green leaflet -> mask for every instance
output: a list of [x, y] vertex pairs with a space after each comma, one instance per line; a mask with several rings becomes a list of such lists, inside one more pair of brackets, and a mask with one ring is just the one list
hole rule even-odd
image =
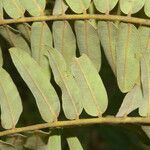
[[44, 10], [46, 5], [46, 0], [20, 0], [20, 1], [26, 10], [33, 16], [39, 16], [44, 14]]
[[122, 104], [116, 116], [117, 117], [126, 117], [129, 113], [138, 108], [139, 108], [141, 100], [142, 100], [142, 90], [140, 86], [136, 85], [130, 92], [128, 92], [123, 100]]
[[75, 36], [70, 25], [67, 21], [54, 21], [53, 26], [53, 28], [52, 32], [53, 30], [54, 45], [55, 49], [57, 49], [60, 53], [61, 51], [61, 53], [65, 59], [68, 65], [71, 63], [72, 59], [76, 54], [76, 43]]
[[50, 47], [52, 47], [52, 37], [51, 32], [48, 26], [45, 22], [36, 22], [32, 24], [31, 31], [31, 42], [32, 56], [38, 63], [41, 67], [47, 76], [50, 77], [50, 69], [49, 62], [46, 56], [45, 57], [45, 52], [47, 52], [47, 48]]
[[118, 0], [94, 0], [94, 2], [96, 9], [102, 13], [109, 13], [109, 11], [110, 11], [115, 7], [118, 2]]
[[18, 48], [10, 48], [9, 50], [13, 61], [18, 71], [26, 83], [33, 94], [34, 96], [41, 115], [44, 121], [45, 120], [47, 122], [57, 121], [57, 117], [60, 111], [60, 105], [58, 97], [54, 89], [51, 84], [50, 85], [49, 78], [43, 73], [42, 69], [37, 63], [29, 54], [22, 50]]
[[139, 39], [138, 31], [134, 25], [130, 24], [120, 23], [119, 25], [118, 38], [116, 46], [116, 53], [117, 79], [120, 90], [125, 93], [130, 91], [133, 87], [138, 78], [139, 74], [140, 67], [139, 63], [139, 59], [135, 57], [139, 54], [140, 50]]
[[149, 68], [150, 64], [150, 60], [149, 55], [146, 54], [142, 56], [141, 61], [141, 80], [142, 84], [143, 96], [143, 100], [141, 102], [139, 110], [139, 114], [142, 116], [148, 116], [149, 118], [150, 114], [150, 66]]
[[0, 150], [16, 150], [16, 149], [13, 145], [6, 142], [0, 140]]
[[92, 0], [81, 0], [77, 2], [76, 0], [66, 0], [67, 3], [70, 7], [75, 13], [82, 13], [86, 11], [86, 9], [88, 9], [90, 5], [91, 1]]
[[0, 33], [5, 39], [6, 40], [8, 41], [11, 46], [13, 46], [18, 47], [22, 49], [30, 54], [31, 54], [31, 51], [27, 43], [20, 33], [12, 28], [8, 26], [0, 26]]
[[81, 87], [80, 89], [83, 94], [83, 99], [81, 100], [83, 105], [83, 107], [88, 114], [92, 116], [100, 116], [104, 113], [106, 109], [108, 104], [108, 100], [106, 91], [102, 81], [96, 69], [89, 58], [88, 59], [87, 55], [83, 54], [80, 58], [74, 58], [73, 61], [71, 68], [72, 66], [72, 71], [73, 75], [75, 78], [79, 87]]
[[77, 137], [67, 137], [67, 139], [68, 145], [70, 150], [83, 150], [83, 148], [80, 142]]
[[47, 150], [46, 147], [46, 145], [44, 141], [43, 142], [44, 138], [48, 136], [48, 133], [38, 130], [39, 131], [34, 131], [27, 134], [29, 134], [25, 144], [24, 143], [24, 147], [29, 149], [36, 150]]
[[6, 129], [15, 128], [15, 126], [17, 123], [22, 112], [22, 106], [21, 99], [16, 87], [11, 78], [9, 74], [2, 68], [0, 68], [0, 97], [1, 115], [1, 119], [2, 127]]
[[12, 18], [19, 18], [24, 16], [25, 9], [23, 7], [20, 2], [20, 0], [2, 0], [3, 2], [3, 6], [7, 14]]
[[144, 11], [147, 16], [150, 17], [150, 0], [146, 0], [145, 2]]
[[138, 30], [139, 32], [140, 39], [141, 53], [144, 54], [146, 53], [150, 55], [150, 28], [145, 26], [140, 26]]
[[24, 144], [27, 137], [23, 135], [19, 134], [14, 134], [9, 136], [8, 136], [6, 140], [6, 142], [13, 145], [13, 147], [14, 145], [16, 149], [19, 150], [23, 150], [24, 148]]
[[85, 21], [75, 21], [75, 30], [77, 38], [77, 41], [80, 53], [81, 54], [85, 53], [92, 61], [97, 70], [99, 71], [101, 66], [101, 56], [100, 43], [97, 30], [89, 23], [91, 22]]
[[64, 112], [65, 116], [69, 119], [77, 119], [81, 113], [83, 108], [81, 102], [82, 97], [79, 89], [76, 82], [68, 68], [66, 67], [66, 63], [62, 55], [58, 51], [54, 49], [50, 49], [49, 54], [49, 60], [54, 76], [56, 82], [60, 87], [62, 91], [62, 105]]
[[[47, 150], [61, 150], [62, 149], [61, 146], [61, 136], [58, 132], [57, 134], [54, 134], [50, 135], [49, 140], [48, 138]], [[53, 133], [53, 132], [52, 131], [52, 133]]]
[[31, 30], [31, 26], [27, 23], [20, 23], [22, 24], [17, 24], [17, 28], [21, 33], [25, 39], [29, 42], [30, 42]]
[[145, 0], [120, 0], [120, 8], [123, 13], [128, 14], [132, 14], [136, 13], [144, 6]]
[[113, 22], [99, 21], [98, 24], [98, 29], [99, 37], [101, 41], [101, 43], [103, 47], [105, 55], [112, 69], [116, 76], [116, 43], [118, 31], [117, 27], [115, 26]]
[[55, 0], [55, 4], [53, 9], [53, 13], [51, 14], [56, 15], [61, 15], [65, 13], [68, 8], [68, 7], [64, 1], [65, 0]]
[[0, 19], [3, 19], [3, 1], [0, 1]]

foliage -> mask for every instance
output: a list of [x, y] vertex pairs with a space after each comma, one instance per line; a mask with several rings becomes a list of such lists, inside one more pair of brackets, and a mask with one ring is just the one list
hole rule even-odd
[[[145, 20], [149, 20], [150, 14], [150, 0], [81, 0], [77, 2], [77, 0], [0, 0], [0, 40], [0, 92], [1, 124], [3, 129], [14, 129], [18, 125], [24, 125], [23, 120], [24, 115], [29, 116], [25, 122], [31, 119], [32, 111], [24, 113], [25, 109], [32, 109], [33, 98], [37, 104], [36, 111], [41, 115], [34, 117], [39, 119], [38, 122], [47, 122], [51, 123], [63, 120], [78, 120], [79, 118], [100, 117], [109, 115], [109, 108], [114, 109], [112, 104], [113, 102], [110, 98], [114, 91], [108, 89], [105, 78], [102, 74], [103, 67], [107, 59], [108, 65], [105, 69], [110, 67], [113, 75], [117, 82], [119, 91], [126, 94], [118, 111], [115, 115], [117, 117], [127, 117], [133, 110], [138, 109], [138, 115], [142, 117], [150, 117], [150, 30], [149, 26], [134, 24], [124, 21], [109, 20], [79, 19], [69, 21], [65, 19], [55, 20], [52, 22], [43, 20], [38, 22], [33, 19], [46, 15], [63, 16], [66, 14], [78, 15], [83, 14], [104, 14], [109, 18], [112, 14], [118, 16], [122, 16], [126, 15], [130, 18], [138, 15]], [[89, 137], [87, 134], [85, 140], [81, 142], [79, 137], [83, 134], [78, 135], [76, 131], [51, 129], [46, 131], [39, 130], [6, 136], [0, 143], [0, 149], [16, 149], [20, 150], [25, 149], [40, 150], [55, 149], [59, 150], [66, 146], [63, 140], [66, 139], [69, 149], [76, 150], [88, 149], [88, 141]], [[1, 21], [13, 19], [17, 21], [19, 18], [26, 20], [22, 23], [8, 25], [7, 23], [2, 25]], [[141, 126], [148, 136], [150, 135], [149, 126]], [[150, 149], [150, 147], [142, 143], [137, 146], [144, 149]], [[27, 23], [26, 19], [32, 17], [33, 23]], [[26, 103], [25, 97], [26, 93], [30, 93]], [[107, 76], [109, 80], [113, 78], [109, 76]], [[102, 149], [109, 149], [104, 146]]]

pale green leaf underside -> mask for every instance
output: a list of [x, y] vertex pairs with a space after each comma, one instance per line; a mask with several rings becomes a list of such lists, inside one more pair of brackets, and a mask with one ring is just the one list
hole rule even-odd
[[137, 13], [141, 8], [142, 10], [143, 5], [144, 7], [145, 0], [120, 0], [120, 8], [123, 13], [128, 14], [132, 14]]
[[22, 106], [21, 99], [16, 87], [11, 78], [9, 74], [2, 68], [0, 68], [0, 97], [1, 115], [1, 121], [3, 128], [7, 129], [14, 128], [17, 123], [22, 112]]
[[48, 26], [45, 22], [36, 22], [32, 24], [31, 31], [31, 42], [32, 56], [42, 68], [45, 73], [49, 78], [50, 76], [50, 68], [48, 59], [45, 55], [46, 50], [47, 52], [48, 47], [52, 47], [52, 37], [51, 32]]
[[22, 24], [17, 24], [17, 28], [19, 31], [28, 42], [30, 42], [31, 30], [31, 26], [27, 23], [20, 23]]
[[65, 13], [68, 8], [68, 7], [64, 1], [65, 0], [55, 0], [55, 4], [53, 9], [53, 13], [51, 14], [56, 15], [61, 15]]
[[62, 149], [61, 146], [61, 136], [56, 134], [57, 135], [50, 135], [49, 140], [48, 138], [47, 150], [61, 150]]
[[115, 7], [118, 2], [118, 0], [94, 0], [94, 2], [96, 9], [102, 13], [109, 13], [109, 11], [110, 11]]
[[46, 0], [20, 0], [20, 1], [26, 10], [33, 16], [39, 16], [44, 14], [44, 10], [46, 5]]
[[139, 38], [138, 31], [134, 25], [130, 24], [120, 23], [119, 28], [118, 38], [116, 46], [116, 51], [117, 75], [117, 79], [120, 90], [125, 93], [130, 91], [133, 87], [138, 79], [140, 66], [139, 64], [139, 60], [140, 59], [136, 58], [140, 51]]
[[2, 0], [3, 2], [3, 6], [7, 14], [12, 18], [18, 18], [23, 17], [25, 10], [22, 5], [21, 6], [20, 0]]
[[81, 101], [82, 97], [78, 86], [74, 79], [69, 70], [71, 70], [66, 67], [66, 63], [62, 55], [58, 51], [54, 49], [50, 49], [49, 54], [49, 59], [50, 65], [52, 69], [56, 83], [59, 85], [62, 91], [62, 104], [63, 110], [65, 114], [65, 116], [69, 119], [77, 119], [81, 113], [83, 108], [81, 104]]
[[123, 100], [122, 104], [116, 116], [117, 117], [126, 117], [129, 113], [138, 108], [139, 108], [140, 104], [140, 103], [142, 100], [142, 90], [140, 86], [136, 85], [130, 92], [128, 92]]
[[31, 54], [31, 51], [27, 43], [20, 33], [12, 28], [8, 26], [0, 26], [0, 34], [4, 37], [6, 41], [8, 41], [11, 46], [14, 46], [22, 49], [30, 54]]
[[150, 57], [150, 28], [145, 26], [140, 26], [138, 30], [139, 31], [140, 41], [141, 54], [149, 54]]
[[3, 1], [0, 1], [0, 19], [3, 19]]
[[150, 0], [146, 0], [145, 3], [144, 9], [145, 13], [149, 18], [150, 16]]
[[76, 43], [75, 36], [70, 25], [67, 21], [54, 21], [53, 24], [53, 28], [52, 26], [53, 31], [54, 45], [55, 49], [57, 49], [63, 56], [68, 65], [71, 63], [73, 57], [75, 56], [76, 52]]
[[116, 76], [116, 42], [118, 31], [118, 30], [114, 23], [113, 22], [99, 21], [98, 24], [98, 31], [100, 40], [104, 50], [105, 55], [112, 69]]
[[54, 89], [51, 84], [50, 85], [49, 79], [43, 72], [42, 68], [38, 65], [36, 61], [27, 54], [29, 53], [24, 52], [24, 51], [18, 48], [12, 48], [9, 50], [13, 61], [18, 71], [26, 83], [33, 94], [34, 96], [38, 107], [41, 115], [43, 119], [47, 122], [48, 122], [56, 121], [58, 115], [60, 111], [60, 105], [58, 97]]
[[77, 39], [77, 43], [79, 48], [80, 54], [81, 54], [85, 53], [92, 61], [97, 70], [99, 71], [101, 66], [101, 54], [100, 43], [97, 30], [87, 21], [75, 21], [75, 30]]
[[142, 116], [150, 116], [150, 66], [149, 68], [150, 64], [150, 60], [149, 55], [145, 54], [147, 55], [143, 55], [141, 59], [141, 80], [142, 84], [143, 96], [143, 100], [141, 102], [139, 110], [139, 114]]
[[91, 61], [87, 56], [88, 55], [83, 54], [80, 58], [74, 58], [73, 60], [72, 67], [72, 71], [73, 75], [75, 78], [79, 87], [80, 87], [81, 92], [83, 95], [83, 99], [81, 99], [83, 107], [88, 114], [92, 116], [100, 116], [104, 113], [106, 109], [108, 104], [108, 100], [106, 91], [102, 81], [96, 69]]
[[69, 145], [70, 150], [83, 150], [83, 148], [78, 138], [76, 137], [67, 137], [68, 147]]
[[86, 11], [86, 9], [88, 9], [90, 5], [91, 1], [92, 0], [79, 0], [81, 1], [73, 0], [65, 0], [66, 2], [75, 13], [82, 13]]

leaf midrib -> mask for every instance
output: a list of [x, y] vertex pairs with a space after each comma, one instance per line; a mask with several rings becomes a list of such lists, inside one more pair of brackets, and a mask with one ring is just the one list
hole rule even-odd
[[112, 60], [112, 66], [114, 70], [114, 72], [116, 72], [115, 61], [113, 56], [113, 52], [111, 51], [113, 51], [112, 46], [113, 48], [112, 44], [112, 40], [111, 35], [112, 35], [111, 24], [110, 22], [107, 22], [108, 36], [109, 49]]
[[127, 24], [127, 30], [128, 30], [127, 34], [127, 38], [124, 46], [123, 51], [125, 51], [125, 58], [124, 69], [123, 82], [124, 87], [126, 88], [126, 80], [127, 76], [126, 78], [127, 74], [127, 64], [128, 60], [127, 56], [128, 52], [129, 44], [131, 36], [130, 37], [131, 33], [131, 24]]
[[16, 53], [11, 53], [15, 55], [13, 56], [17, 56], [16, 57], [20, 63], [24, 68], [28, 74], [30, 78], [34, 84], [35, 86], [41, 94], [43, 98], [43, 99], [48, 106], [49, 109], [51, 113], [55, 118], [56, 119], [57, 119], [57, 115], [56, 115], [51, 107], [47, 101], [47, 99], [44, 94], [43, 94], [41, 90], [38, 86], [38, 85], [34, 80], [30, 74], [28, 70], [25, 66], [20, 60], [17, 55], [14, 54]]
[[98, 116], [101, 116], [102, 112], [100, 110], [98, 106], [100, 105], [97, 103], [97, 100], [94, 94], [92, 88], [91, 90], [90, 84], [81, 66], [79, 61], [77, 59], [73, 59], [75, 60], [77, 65], [78, 65], [80, 70], [83, 75], [84, 79], [87, 84], [87, 88], [88, 87], [92, 97], [93, 97], [93, 99], [95, 106], [97, 109]]
[[55, 58], [54, 60], [53, 55], [52, 57], [50, 51], [49, 53], [50, 55], [53, 60], [54, 63], [56, 67], [54, 68], [57, 68], [59, 74], [62, 81], [63, 81], [63, 85], [64, 85], [71, 99], [71, 102], [75, 110], [77, 116], [76, 120], [79, 116], [79, 113], [78, 112], [75, 104], [73, 100], [74, 99], [69, 91], [69, 90], [63, 78], [63, 76], [62, 76], [58, 66], [56, 62], [55, 64]]
[[15, 120], [13, 116], [13, 114], [14, 114], [8, 101], [9, 101], [8, 98], [7, 94], [6, 94], [2, 84], [0, 79], [0, 86], [3, 92], [5, 97], [7, 98], [5, 99], [8, 107], [9, 113], [10, 111], [10, 115], [12, 122], [13, 128], [15, 128]]

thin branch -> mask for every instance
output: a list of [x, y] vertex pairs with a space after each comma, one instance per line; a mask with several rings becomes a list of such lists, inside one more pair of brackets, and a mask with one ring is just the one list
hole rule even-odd
[[98, 124], [137, 124], [150, 125], [150, 118], [134, 117], [117, 118], [113, 117], [101, 117], [103, 118], [99, 118], [83, 119], [63, 121], [59, 121], [52, 123], [46, 123], [34, 125], [24, 127], [16, 128], [8, 130], [2, 131], [0, 132], [0, 136], [10, 135], [11, 134], [23, 132], [37, 130], [47, 128], [63, 128], [79, 126], [84, 126]]
[[27, 17], [16, 19], [6, 19], [0, 20], [0, 25], [8, 24], [19, 23], [30, 22], [41, 21], [58, 20], [69, 20], [90, 19], [103, 20], [116, 21], [120, 21], [129, 23], [133, 23], [137, 24], [150, 26], [150, 19], [146, 19], [131, 17], [126, 16], [112, 15], [107, 15], [93, 14], [95, 15], [88, 14], [82, 15], [82, 14], [80, 15], [65, 15], [53, 16], [55, 15], [47, 16], [31, 17]]

